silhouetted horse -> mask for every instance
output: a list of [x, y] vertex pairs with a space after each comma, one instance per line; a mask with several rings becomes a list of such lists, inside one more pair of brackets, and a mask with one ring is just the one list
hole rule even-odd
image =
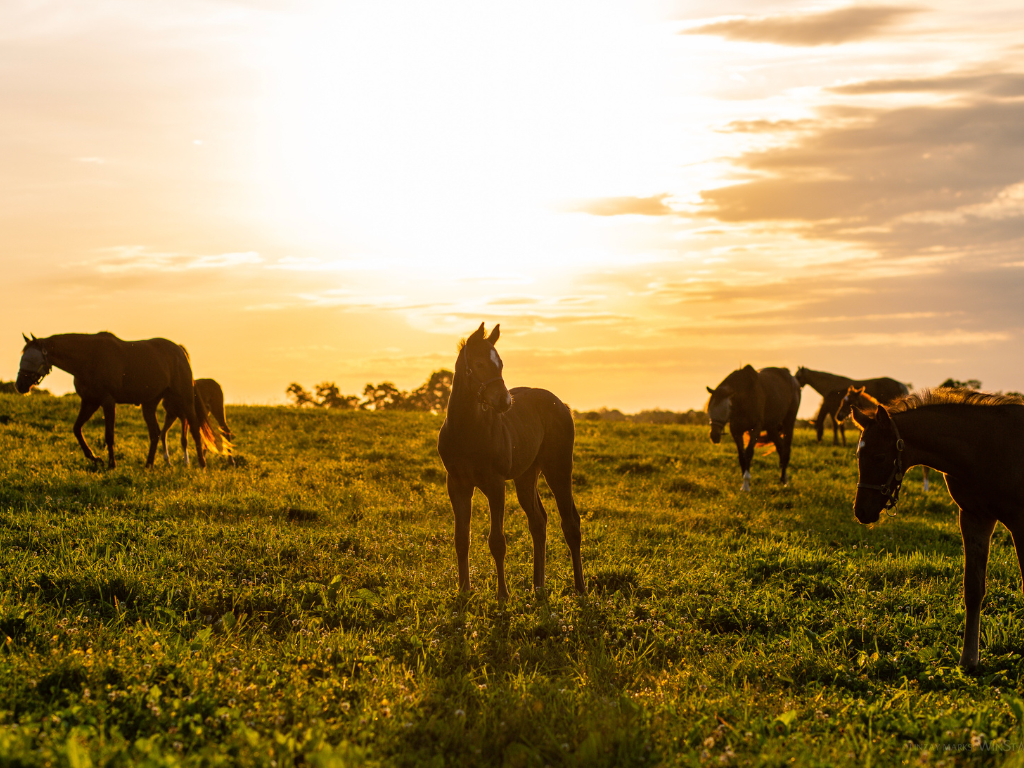
[[[711, 394], [706, 408], [711, 424], [710, 438], [715, 445], [720, 442], [722, 430], [727, 422], [736, 445], [743, 479], [742, 491], [750, 491], [750, 467], [756, 444], [762, 439], [762, 434], [775, 445], [779, 455], [782, 484], [786, 483], [794, 425], [801, 398], [801, 386], [786, 368], [765, 368], [758, 371], [748, 365], [731, 373], [715, 388], [707, 387]], [[750, 434], [749, 445], [744, 445], [744, 434]]]
[[81, 409], [72, 429], [87, 459], [100, 463], [82, 434], [82, 427], [99, 408], [103, 407], [105, 422], [105, 441], [108, 453], [108, 468], [115, 468], [114, 431], [116, 403], [140, 405], [151, 438], [146, 467], [153, 464], [160, 432], [155, 410], [161, 401], [188, 418], [201, 467], [205, 467], [204, 444], [218, 452], [223, 441], [210, 424], [201, 397], [195, 389], [187, 351], [179, 345], [163, 338], [126, 342], [107, 331], [95, 334], [62, 334], [40, 339], [26, 337], [15, 389], [25, 394], [56, 366], [74, 376], [74, 386], [81, 399]]
[[976, 668], [979, 658], [980, 612], [984, 595], [990, 540], [997, 520], [1011, 532], [1020, 568], [1024, 575], [1024, 475], [1021, 464], [1020, 436], [1024, 433], [1024, 401], [1020, 397], [988, 394], [967, 390], [941, 389], [907, 396], [887, 406], [879, 406], [873, 418], [854, 408], [854, 417], [863, 431], [858, 450], [859, 479], [854, 505], [856, 519], [865, 524], [877, 522], [882, 510], [896, 507], [904, 472], [912, 466], [925, 465], [944, 473], [949, 494], [957, 504], [965, 556], [964, 597], [966, 612], [965, 641], [960, 663], [968, 669]]
[[885, 377], [865, 380], [856, 380], [830, 373], [800, 367], [794, 376], [801, 386], [809, 385], [824, 397], [815, 420], [815, 426], [818, 443], [822, 441], [826, 417], [832, 417], [833, 425], [833, 444], [838, 446], [840, 434], [845, 445], [845, 427], [842, 419], [837, 419], [835, 415], [845, 394], [850, 386], [864, 386], [867, 393], [884, 404], [909, 393], [907, 386], [893, 379]]
[[[854, 408], [873, 418], [881, 403], [866, 392], [864, 387], [857, 387], [851, 386], [844, 396], [834, 417], [840, 423], [844, 422]], [[923, 490], [926, 494], [929, 489], [929, 470], [928, 466], [922, 466], [923, 480]]]
[[580, 549], [581, 543], [580, 518], [571, 492], [575, 428], [570, 409], [553, 394], [543, 389], [520, 387], [508, 391], [502, 377], [503, 364], [494, 346], [500, 333], [498, 324], [486, 338], [483, 323], [459, 348], [446, 416], [438, 437], [438, 451], [447, 472], [447, 488], [455, 517], [455, 539], [460, 591], [470, 590], [469, 564], [470, 524], [473, 489], [480, 488], [488, 499], [490, 511], [489, 547], [496, 565], [498, 599], [508, 598], [504, 566], [506, 542], [503, 530], [506, 480], [514, 480], [517, 497], [527, 516], [534, 549], [533, 586], [541, 594], [545, 578], [546, 536], [547, 517], [538, 492], [538, 477], [542, 472], [556, 500], [564, 536], [571, 555], [575, 587], [580, 594], [585, 591]]
[[[220, 425], [220, 431], [226, 441], [233, 440], [233, 433], [227, 425], [224, 406], [224, 397], [222, 389], [218, 382], [213, 379], [195, 379], [194, 384], [203, 402]], [[189, 425], [186, 418], [170, 409], [165, 403], [165, 422], [160, 434], [160, 439], [166, 464], [170, 466], [170, 458], [166, 443], [166, 436], [174, 422], [180, 419], [182, 427], [181, 434], [181, 444], [185, 465], [189, 467], [188, 444], [187, 438]], [[229, 452], [227, 458], [231, 466], [235, 464], [233, 456]], [[226, 446], [230, 445], [225, 441]]]

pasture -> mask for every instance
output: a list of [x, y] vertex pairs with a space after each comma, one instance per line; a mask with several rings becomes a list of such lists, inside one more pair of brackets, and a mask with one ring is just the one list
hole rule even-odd
[[[710, 444], [707, 428], [578, 421], [573, 490], [583, 522], [583, 563], [588, 595], [577, 597], [551, 494], [541, 485], [549, 520], [546, 601], [531, 594], [532, 552], [526, 521], [508, 484], [508, 603], [497, 603], [483, 496], [475, 495], [470, 563], [475, 593], [458, 596], [452, 514], [435, 445], [442, 417], [417, 413], [332, 411], [228, 406], [239, 457], [235, 468], [211, 454], [207, 472], [180, 466], [142, 468], [149, 440], [139, 409], [119, 408], [116, 470], [88, 467], [71, 433], [79, 399], [0, 395], [0, 764], [32, 766], [140, 765], [531, 766], [995, 764], [1022, 759], [1024, 610], [1013, 547], [1001, 526], [994, 537], [982, 623], [982, 663], [976, 676], [958, 669], [963, 623], [961, 542], [953, 505], [941, 482], [922, 494], [919, 468], [908, 474], [897, 517], [866, 528], [852, 518], [856, 470], [854, 449], [815, 444], [812, 430], [796, 431], [788, 487], [778, 486], [778, 458], [758, 449], [752, 468], [752, 492], [743, 495], [734, 446]], [[85, 427], [90, 441], [101, 441], [100, 420]]]

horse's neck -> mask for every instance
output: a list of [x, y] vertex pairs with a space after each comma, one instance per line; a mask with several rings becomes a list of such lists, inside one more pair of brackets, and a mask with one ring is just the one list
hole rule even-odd
[[820, 394], [825, 395], [832, 391], [841, 390], [845, 390], [849, 385], [853, 383], [851, 379], [830, 373], [805, 369], [805, 377], [812, 388]]
[[45, 340], [48, 359], [52, 365], [74, 376], [79, 375], [86, 366], [88, 360], [94, 356], [91, 349], [91, 345], [81, 343], [81, 336], [69, 334], [61, 334], [50, 337]]
[[890, 415], [905, 445], [903, 459], [904, 469], [919, 465], [927, 466], [944, 473], [968, 470], [980, 460], [979, 449], [989, 439], [991, 430], [987, 419], [972, 419], [969, 413], [964, 413], [962, 418], [957, 418], [953, 412], [924, 408], [917, 408]]
[[446, 412], [446, 420], [461, 429], [472, 429], [482, 422], [484, 415], [476, 396], [470, 376], [463, 365], [461, 372], [458, 364], [453, 378], [452, 387]]

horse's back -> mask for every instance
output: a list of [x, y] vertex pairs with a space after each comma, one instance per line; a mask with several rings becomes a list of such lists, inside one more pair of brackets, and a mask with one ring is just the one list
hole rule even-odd
[[763, 426], [767, 428], [774, 427], [786, 428], [789, 422], [794, 418], [799, 406], [801, 394], [801, 387], [799, 383], [787, 368], [779, 368], [771, 367], [762, 369], [758, 373], [758, 379], [765, 393], [764, 420]]
[[513, 405], [504, 417], [515, 446], [522, 449], [521, 456], [533, 455], [542, 458], [571, 458], [575, 435], [575, 428], [571, 410], [555, 395], [546, 389], [524, 387], [510, 389]]
[[869, 380], [864, 382], [865, 392], [873, 397], [881, 403], [886, 404], [900, 397], [906, 396], [909, 392], [908, 387], [904, 384], [891, 378], [885, 377]]

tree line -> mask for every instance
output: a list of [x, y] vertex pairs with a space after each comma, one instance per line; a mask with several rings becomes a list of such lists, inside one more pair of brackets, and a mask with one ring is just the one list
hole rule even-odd
[[361, 395], [343, 394], [334, 382], [326, 381], [316, 385], [311, 393], [297, 383], [292, 383], [284, 390], [294, 406], [301, 407], [373, 410], [404, 410], [442, 413], [446, 409], [451, 391], [453, 372], [442, 369], [433, 372], [423, 385], [409, 392], [400, 390], [394, 383], [387, 381], [377, 384], [367, 383]]

